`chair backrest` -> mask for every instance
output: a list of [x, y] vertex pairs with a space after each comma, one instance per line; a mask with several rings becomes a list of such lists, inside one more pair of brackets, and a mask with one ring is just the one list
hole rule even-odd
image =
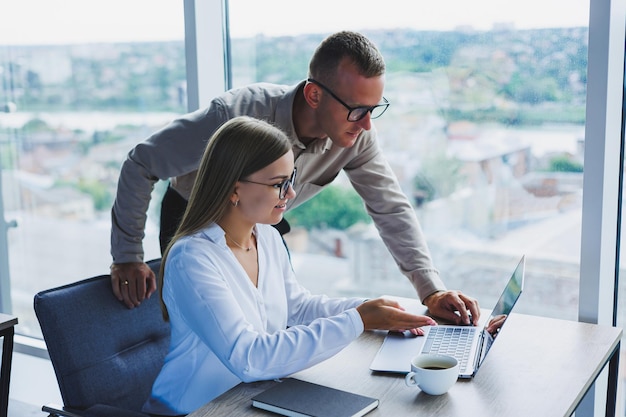
[[[109, 275], [102, 275], [38, 293], [34, 299], [34, 307], [57, 379], [64, 406], [79, 409], [86, 409], [97, 404], [112, 406], [131, 411], [139, 411], [150, 393], [152, 384], [161, 367], [168, 348], [170, 336], [169, 324], [163, 320], [160, 309], [158, 293], [154, 294], [134, 309], [129, 309], [113, 296]], [[158, 274], [160, 259], [147, 262], [153, 270]]]

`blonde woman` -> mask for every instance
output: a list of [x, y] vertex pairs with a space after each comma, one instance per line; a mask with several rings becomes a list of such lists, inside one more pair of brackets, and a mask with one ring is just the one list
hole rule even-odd
[[239, 383], [283, 377], [314, 365], [339, 352], [364, 331], [370, 329], [411, 330], [419, 335], [421, 326], [436, 324], [430, 317], [407, 314], [397, 303], [383, 299], [337, 298], [311, 294], [296, 281], [287, 252], [279, 233], [271, 225], [282, 220], [287, 201], [295, 196], [293, 185], [297, 178], [291, 144], [283, 132], [263, 121], [244, 116], [230, 120], [220, 127], [210, 140], [203, 156], [190, 200], [180, 225], [164, 254], [159, 281], [164, 314], [171, 324], [170, 350], [144, 407], [145, 412], [155, 415], [183, 415], [191, 412]]

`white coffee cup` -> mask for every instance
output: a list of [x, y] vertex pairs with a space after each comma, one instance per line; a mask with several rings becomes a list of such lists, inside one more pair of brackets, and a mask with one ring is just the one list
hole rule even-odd
[[446, 393], [454, 384], [457, 380], [459, 371], [459, 365], [457, 359], [451, 356], [432, 354], [421, 354], [411, 359], [411, 371], [405, 377], [405, 381], [406, 385], [411, 387], [416, 386], [420, 388], [424, 393], [432, 395], [440, 395]]

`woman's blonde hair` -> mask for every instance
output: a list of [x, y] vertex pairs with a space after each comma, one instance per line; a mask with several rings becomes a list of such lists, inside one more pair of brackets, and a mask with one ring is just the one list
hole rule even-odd
[[172, 246], [178, 239], [195, 233], [220, 220], [224, 215], [230, 203], [230, 198], [235, 189], [236, 182], [247, 177], [272, 163], [287, 153], [291, 148], [291, 144], [284, 132], [265, 121], [246, 116], [240, 116], [225, 122], [211, 137], [204, 152], [184, 215], [178, 228], [163, 254], [158, 280], [162, 311], [165, 320], [170, 319], [162, 297], [163, 280], [167, 257]]

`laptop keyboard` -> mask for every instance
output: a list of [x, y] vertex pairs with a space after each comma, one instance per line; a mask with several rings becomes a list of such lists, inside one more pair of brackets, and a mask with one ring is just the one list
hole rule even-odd
[[424, 353], [441, 354], [449, 355], [454, 357], [459, 361], [460, 367], [460, 371], [464, 371], [467, 365], [471, 348], [471, 341], [477, 328], [471, 326], [458, 328], [456, 327], [434, 326], [430, 328], [423, 350]]

